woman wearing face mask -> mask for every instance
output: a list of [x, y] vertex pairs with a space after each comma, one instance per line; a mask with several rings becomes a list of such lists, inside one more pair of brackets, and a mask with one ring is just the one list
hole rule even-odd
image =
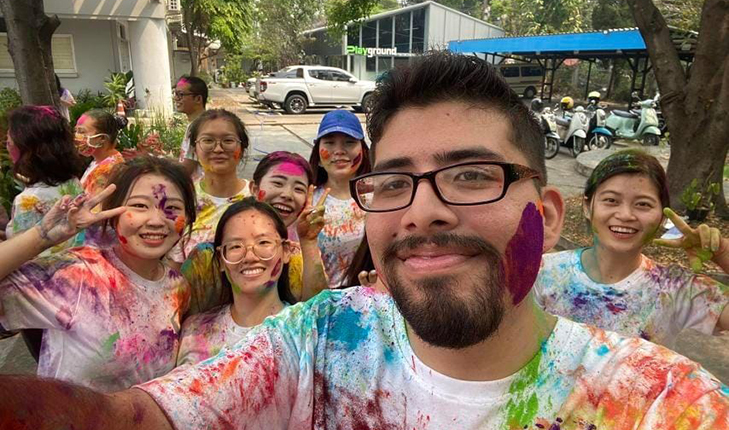
[[116, 141], [119, 131], [127, 126], [127, 119], [123, 117], [114, 115], [100, 109], [93, 109], [83, 114], [77, 121], [75, 129], [75, 143], [80, 154], [89, 157], [94, 157], [80, 180], [85, 192], [91, 195], [99, 193], [106, 187], [112, 168], [116, 165], [124, 162], [124, 158], [116, 148]]
[[[296, 300], [307, 300], [328, 286], [327, 280], [317, 242], [317, 237], [324, 223], [323, 217], [324, 213], [323, 199], [315, 206], [311, 204], [314, 189], [310, 184], [312, 173], [308, 162], [300, 156], [286, 151], [279, 151], [269, 154], [260, 161], [254, 173], [250, 188], [251, 193], [257, 200], [270, 204], [282, 219], [287, 228], [291, 254], [288, 277], [291, 292]], [[182, 272], [192, 287], [193, 295], [189, 312], [193, 313], [216, 306], [227, 298], [228, 289], [222, 285], [221, 278], [213, 276], [214, 247], [210, 242], [200, 244], [194, 249], [182, 267]], [[295, 244], [291, 237], [299, 238], [300, 244]]]
[[[96, 196], [81, 195], [74, 199], [66, 196], [59, 200], [38, 225], [0, 244], [0, 316], [0, 328], [10, 330], [33, 328], [45, 330], [37, 375], [71, 381], [97, 390], [109, 392], [123, 389], [165, 374], [174, 367], [178, 351], [181, 317], [186, 311], [189, 299], [189, 287], [180, 274], [163, 264], [162, 259], [195, 219], [194, 190], [189, 178], [178, 164], [159, 158], [140, 157], [117, 167], [110, 178], [111, 185]], [[118, 236], [117, 246], [104, 249], [88, 246], [73, 248], [49, 257], [32, 259], [42, 251], [66, 240], [83, 228], [102, 220], [107, 233]], [[91, 210], [101, 203], [101, 211]]]
[[670, 210], [666, 173], [655, 158], [641, 151], [627, 150], [610, 155], [596, 167], [587, 182], [583, 203], [584, 213], [593, 234], [593, 243], [591, 247], [545, 255], [535, 289], [538, 302], [549, 312], [629, 336], [640, 337], [671, 347], [680, 331], [688, 327], [709, 334], [717, 330], [729, 330], [729, 291], [719, 283], [706, 276], [696, 274], [676, 266], [661, 266], [642, 254], [643, 248], [653, 240], [663, 224], [665, 213], [682, 230], [684, 237], [676, 242], [656, 241], [660, 244], [684, 247], [693, 263], [701, 254], [710, 258], [726, 272], [729, 268], [729, 240], [721, 238], [718, 230], [703, 225], [694, 230]]
[[204, 171], [204, 176], [194, 184], [197, 195], [197, 220], [193, 226], [191, 235], [176, 246], [167, 257], [179, 268], [198, 244], [212, 241], [215, 234], [215, 226], [222, 215], [229, 206], [249, 195], [248, 181], [237, 177], [236, 170], [250, 143], [243, 123], [236, 115], [223, 109], [210, 109], [201, 114], [190, 126], [190, 141], [194, 148], [196, 156]]
[[224, 304], [209, 311], [188, 317], [183, 325], [178, 365], [193, 364], [215, 355], [223, 348], [233, 346], [253, 327], [262, 323], [265, 318], [275, 314], [296, 301], [289, 288], [288, 265], [291, 255], [291, 249], [286, 227], [276, 211], [269, 205], [251, 198], [247, 198], [230, 206], [222, 216], [217, 227], [214, 242], [214, 273], [219, 277], [225, 292]]
[[[80, 180], [84, 170], [84, 163], [74, 147], [73, 136], [67, 120], [53, 106], [25, 106], [12, 111], [8, 118], [8, 128], [7, 145], [13, 166], [13, 173], [25, 183], [25, 189], [15, 197], [11, 212], [11, 219], [6, 228], [6, 237], [10, 238], [35, 226], [58, 200], [64, 195], [76, 196], [82, 192]], [[70, 247], [72, 241], [67, 241], [45, 251], [44, 256]]]
[[342, 286], [345, 273], [350, 264], [364, 233], [364, 213], [357, 205], [349, 192], [349, 180], [356, 176], [370, 172], [371, 168], [368, 151], [359, 119], [349, 111], [335, 110], [326, 114], [322, 120], [309, 161], [314, 171], [315, 201], [324, 195], [325, 189], [331, 190], [324, 202], [326, 210], [325, 225], [318, 238], [318, 242], [331, 288]]

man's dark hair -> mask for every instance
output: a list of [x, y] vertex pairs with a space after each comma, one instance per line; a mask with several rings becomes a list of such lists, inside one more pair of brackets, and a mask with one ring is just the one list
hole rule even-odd
[[208, 94], [208, 89], [207, 85], [204, 80], [198, 77], [184, 75], [178, 80], [178, 84], [182, 82], [189, 85], [189, 90], [195, 95], [202, 97], [202, 102], [204, 108], [207, 104]]
[[376, 146], [381, 139], [390, 120], [397, 112], [410, 107], [423, 107], [442, 102], [452, 101], [463, 102], [472, 106], [495, 111], [506, 117], [511, 125], [511, 141], [520, 152], [525, 155], [530, 167], [538, 171], [542, 176], [543, 183], [546, 183], [547, 175], [544, 154], [544, 138], [540, 124], [518, 96], [509, 86], [500, 74], [490, 63], [473, 56], [466, 56], [445, 51], [434, 51], [417, 58], [412, 65], [398, 67], [388, 72], [379, 83], [372, 99], [371, 109], [367, 116], [368, 134], [372, 142], [371, 149], [373, 161], [376, 156]]
[[73, 136], [69, 123], [54, 106], [22, 106], [12, 111], [8, 118], [8, 132], [14, 144], [19, 149], [20, 157], [13, 165], [14, 172], [28, 179], [28, 184], [41, 183], [51, 186], [57, 186], [73, 178], [80, 178], [83, 174], [85, 168], [83, 160], [74, 146]]

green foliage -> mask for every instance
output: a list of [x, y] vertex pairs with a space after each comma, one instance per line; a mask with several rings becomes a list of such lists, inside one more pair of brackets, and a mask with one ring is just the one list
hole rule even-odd
[[251, 29], [251, 0], [182, 0], [181, 5], [186, 31], [190, 31], [194, 34], [205, 35], [210, 41], [219, 40], [223, 48], [228, 52], [240, 52], [243, 48], [243, 36]]
[[[479, 19], [483, 19], [483, 14], [484, 0], [438, 0], [437, 2], [440, 4], [451, 8]], [[407, 0], [409, 1], [403, 2], [405, 6], [422, 3], [428, 0]]]
[[0, 140], [3, 142], [0, 146], [0, 204], [9, 212], [12, 206], [13, 199], [22, 189], [21, 185], [14, 177], [12, 170], [12, 163], [9, 157], [5, 142], [8, 129], [8, 123], [7, 116], [10, 111], [22, 105], [22, 101], [18, 92], [14, 88], [5, 87], [0, 90]]
[[76, 104], [73, 106], [69, 107], [70, 122], [73, 127], [82, 114], [92, 109], [107, 109], [107, 103], [105, 100], [105, 96], [100, 92], [93, 94], [89, 89], [83, 89], [75, 96]]
[[143, 140], [145, 136], [143, 124], [138, 120], [127, 125], [124, 129], [120, 130], [117, 140], [117, 149], [121, 150], [128, 149], [135, 149], [138, 143]]
[[240, 82], [244, 82], [248, 77], [244, 71], [242, 66], [243, 56], [239, 54], [227, 54], [225, 57], [225, 64], [223, 68], [223, 82], [232, 82], [236, 84]]
[[104, 85], [108, 92], [103, 99], [107, 107], [115, 108], [119, 101], [124, 101], [127, 97], [126, 87], [129, 79], [124, 73], [111, 73], [111, 75], [106, 78]]
[[591, 15], [592, 28], [596, 30], [610, 29], [619, 28], [634, 27], [635, 23], [629, 7], [625, 0], [597, 0]]
[[326, 5], [326, 15], [329, 35], [330, 34], [335, 40], [345, 34], [347, 22], [356, 21], [366, 18], [372, 14], [380, 0], [329, 0]]
[[708, 182], [703, 186], [699, 185], [699, 181], [695, 178], [686, 189], [685, 188], [680, 197], [681, 202], [683, 203], [687, 210], [706, 209], [713, 210], [714, 207], [713, 198], [721, 192], [721, 184], [717, 182]]
[[509, 36], [572, 32], [590, 28], [590, 19], [592, 8], [592, 2], [585, 0], [492, 0], [491, 5], [491, 20], [502, 27]]
[[117, 148], [121, 150], [133, 150], [138, 149], [139, 144], [144, 142], [154, 136], [161, 142], [161, 148], [167, 155], [177, 155], [186, 130], [186, 124], [182, 116], [177, 115], [169, 117], [155, 111], [150, 118], [135, 117], [128, 126], [120, 131], [117, 142]]

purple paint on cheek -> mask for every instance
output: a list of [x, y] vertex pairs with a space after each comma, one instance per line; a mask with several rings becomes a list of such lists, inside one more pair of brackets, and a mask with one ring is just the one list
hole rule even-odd
[[154, 197], [159, 203], [158, 207], [162, 210], [166, 218], [170, 220], [175, 221], [177, 216], [172, 210], [166, 207], [167, 196], [166, 193], [166, 188], [164, 184], [158, 184], [152, 187]]
[[504, 273], [508, 289], [511, 293], [513, 305], [517, 305], [525, 298], [533, 286], [536, 279], [540, 266], [543, 249], [544, 234], [543, 219], [534, 203], [530, 202], [523, 211], [520, 222], [514, 235], [507, 245], [502, 263], [502, 273]]
[[289, 162], [285, 162], [277, 165], [276, 173], [282, 174], [286, 176], [305, 176], [305, 172], [303, 168], [296, 164]]

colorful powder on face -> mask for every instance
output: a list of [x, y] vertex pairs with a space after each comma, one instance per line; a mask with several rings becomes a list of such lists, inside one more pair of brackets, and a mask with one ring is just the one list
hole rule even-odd
[[507, 286], [512, 296], [512, 304], [517, 305], [526, 297], [535, 282], [540, 266], [543, 249], [544, 233], [543, 220], [535, 204], [530, 202], [523, 211], [520, 222], [514, 235], [507, 245], [502, 262], [502, 271], [505, 275]]
[[236, 160], [240, 160], [242, 152], [242, 150], [239, 145], [239, 147], [236, 148], [233, 154], [233, 158]]
[[282, 265], [282, 261], [280, 260], [278, 260], [275, 265], [272, 271], [271, 276], [274, 277], [278, 276], [280, 274]]
[[319, 152], [321, 160], [326, 160], [330, 159], [331, 155], [328, 150], [324, 148], [320, 148]]
[[259, 190], [257, 194], [256, 199], [259, 201], [264, 201], [265, 195], [266, 197], [266, 193], [264, 190], [260, 189]]
[[179, 214], [175, 220], [174, 228], [177, 233], [178, 234], [182, 234], [183, 231], [185, 226], [186, 220], [185, 216]]
[[360, 150], [360, 153], [354, 158], [352, 162], [352, 166], [353, 170], [354, 170], [358, 169], [363, 157], [363, 154]]
[[224, 272], [227, 279], [231, 286], [232, 290], [234, 294], [240, 294], [243, 292], [242, 291], [238, 285], [231, 278], [228, 272], [228, 270], [225, 270]]
[[119, 242], [123, 244], [128, 244], [128, 242], [126, 238], [120, 234], [119, 233], [118, 238]]
[[285, 162], [276, 166], [276, 172], [285, 176], [305, 176], [306, 174], [302, 167], [296, 164], [289, 162]]
[[77, 126], [81, 126], [90, 118], [86, 115], [82, 115], [77, 121]]

